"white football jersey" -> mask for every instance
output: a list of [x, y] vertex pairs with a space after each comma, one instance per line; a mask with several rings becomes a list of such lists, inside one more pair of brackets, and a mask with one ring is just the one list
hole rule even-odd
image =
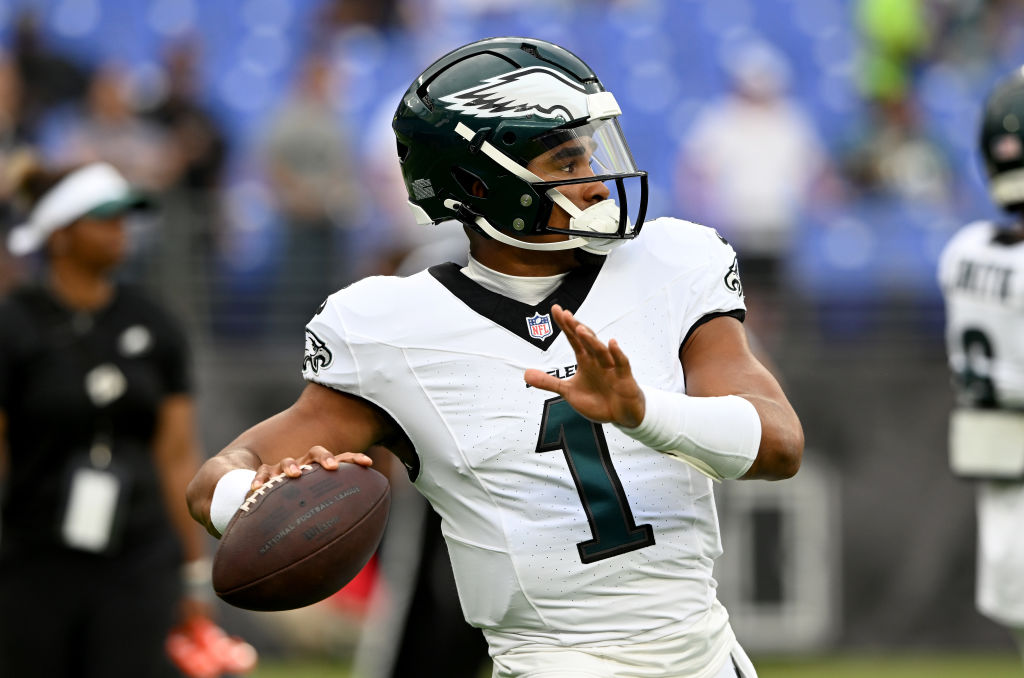
[[[1024, 410], [1024, 243], [1001, 235], [998, 225], [984, 220], [966, 225], [947, 244], [940, 259], [939, 278], [946, 304], [947, 318], [946, 336], [950, 365], [957, 378], [964, 404], [1015, 410]], [[1024, 483], [984, 482], [978, 484], [978, 549], [976, 603], [980, 612], [1000, 623], [1018, 627], [1024, 625], [1024, 532], [1020, 531], [1024, 513]], [[959, 459], [974, 467], [991, 467], [990, 455], [1004, 468], [1010, 454], [1019, 470], [1021, 413], [988, 409], [978, 410], [962, 408], [953, 417], [985, 416], [958, 436], [956, 426], [951, 427], [951, 459]], [[1001, 418], [991, 422], [986, 419], [994, 415]], [[964, 417], [965, 426], [974, 420]], [[1000, 428], [989, 428], [995, 422]]]
[[961, 395], [968, 404], [985, 404], [1008, 408], [1024, 408], [1024, 242], [1008, 242], [998, 237], [999, 229], [994, 222], [978, 221], [963, 227], [946, 245], [940, 259], [938, 275], [946, 306], [946, 340], [950, 366], [961, 388]]
[[523, 371], [536, 367], [564, 379], [576, 371], [575, 353], [548, 314], [554, 302], [570, 309], [602, 339], [618, 339], [640, 384], [682, 393], [685, 383], [677, 352], [689, 333], [702, 322], [722, 314], [742, 318], [745, 310], [734, 250], [711, 229], [671, 218], [647, 222], [641, 236], [613, 250], [599, 267], [574, 268], [550, 296], [533, 307], [489, 291], [465, 277], [456, 264], [441, 265], [406, 278], [370, 277], [332, 295], [308, 326], [304, 379], [363, 397], [389, 413], [413, 442], [418, 458], [410, 473], [417, 487], [440, 515], [465, 617], [485, 631], [493, 655], [531, 643], [564, 646], [631, 643], [677, 635], [694, 639], [685, 649], [698, 661], [721, 653], [733, 641], [726, 615], [717, 601], [712, 568], [722, 549], [710, 480], [683, 462], [645, 447], [612, 426], [587, 421], [553, 393], [526, 386]]

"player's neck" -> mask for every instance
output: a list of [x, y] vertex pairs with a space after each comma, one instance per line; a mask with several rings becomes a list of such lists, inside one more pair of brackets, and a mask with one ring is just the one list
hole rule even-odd
[[471, 236], [470, 253], [476, 261], [494, 271], [508, 275], [526, 277], [541, 277], [552, 276], [568, 272], [579, 265], [573, 250], [549, 251], [528, 250], [508, 245], [492, 240]]

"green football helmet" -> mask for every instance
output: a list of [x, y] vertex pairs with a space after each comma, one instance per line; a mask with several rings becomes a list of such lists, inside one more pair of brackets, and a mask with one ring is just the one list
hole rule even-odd
[[983, 116], [980, 139], [981, 151], [989, 179], [990, 195], [997, 204], [1010, 211], [1021, 211], [1024, 207], [1024, 66], [999, 82], [986, 100]]
[[[393, 119], [399, 158], [412, 210], [418, 223], [427, 224], [456, 219], [487, 236], [516, 247], [535, 250], [581, 249], [604, 255], [615, 245], [640, 233], [647, 207], [647, 173], [637, 169], [616, 117], [622, 113], [614, 97], [580, 58], [551, 43], [530, 38], [505, 37], [485, 39], [456, 49], [435, 62], [415, 80], [404, 95]], [[556, 188], [594, 182], [614, 182], [618, 200], [604, 199], [585, 209], [579, 208]], [[560, 232], [570, 237], [565, 241], [542, 243], [524, 241], [511, 236], [541, 235]], [[569, 227], [559, 229], [547, 223], [555, 204], [569, 215]], [[638, 212], [632, 221], [628, 214], [631, 201]]]

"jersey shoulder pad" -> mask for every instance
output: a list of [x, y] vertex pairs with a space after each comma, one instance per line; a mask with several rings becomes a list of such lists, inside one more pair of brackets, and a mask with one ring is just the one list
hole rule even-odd
[[330, 295], [320, 309], [333, 308], [363, 317], [370, 318], [400, 312], [403, 308], [416, 303], [417, 291], [422, 289], [424, 278], [429, 278], [423, 271], [407, 277], [387, 276], [371, 276], [360, 280]]
[[694, 265], [702, 265], [712, 261], [720, 261], [732, 262], [737, 255], [729, 243], [713, 228], [676, 218], [662, 217], [647, 223], [637, 241], [643, 241], [645, 251], [656, 259], [670, 263], [674, 269], [681, 270]]
[[328, 297], [309, 323], [309, 327], [322, 328], [326, 325], [339, 337], [351, 338], [355, 336], [382, 341], [404, 334], [412, 319], [421, 317], [437, 304], [432, 294], [437, 286], [433, 278], [425, 270], [407, 277], [383, 276], [372, 276], [358, 281]]
[[969, 223], [955, 231], [943, 247], [940, 257], [940, 261], [957, 256], [968, 250], [972, 250], [989, 242], [998, 229], [997, 223], [986, 220], [978, 220]]

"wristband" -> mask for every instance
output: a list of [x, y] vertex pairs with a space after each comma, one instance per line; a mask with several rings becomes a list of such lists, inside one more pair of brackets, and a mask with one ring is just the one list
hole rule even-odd
[[189, 598], [200, 600], [211, 600], [212, 584], [212, 561], [208, 558], [204, 557], [184, 563], [181, 570], [184, 593]]
[[757, 455], [761, 438], [761, 424], [759, 415], [751, 403], [740, 396], [695, 397], [642, 387], [645, 399], [645, 416], [637, 428], [617, 427], [638, 442], [688, 463], [712, 479], [739, 478], [749, 469]]
[[235, 513], [244, 501], [250, 490], [256, 471], [249, 469], [238, 468], [227, 472], [220, 479], [215, 487], [210, 507], [210, 523], [221, 536]]

